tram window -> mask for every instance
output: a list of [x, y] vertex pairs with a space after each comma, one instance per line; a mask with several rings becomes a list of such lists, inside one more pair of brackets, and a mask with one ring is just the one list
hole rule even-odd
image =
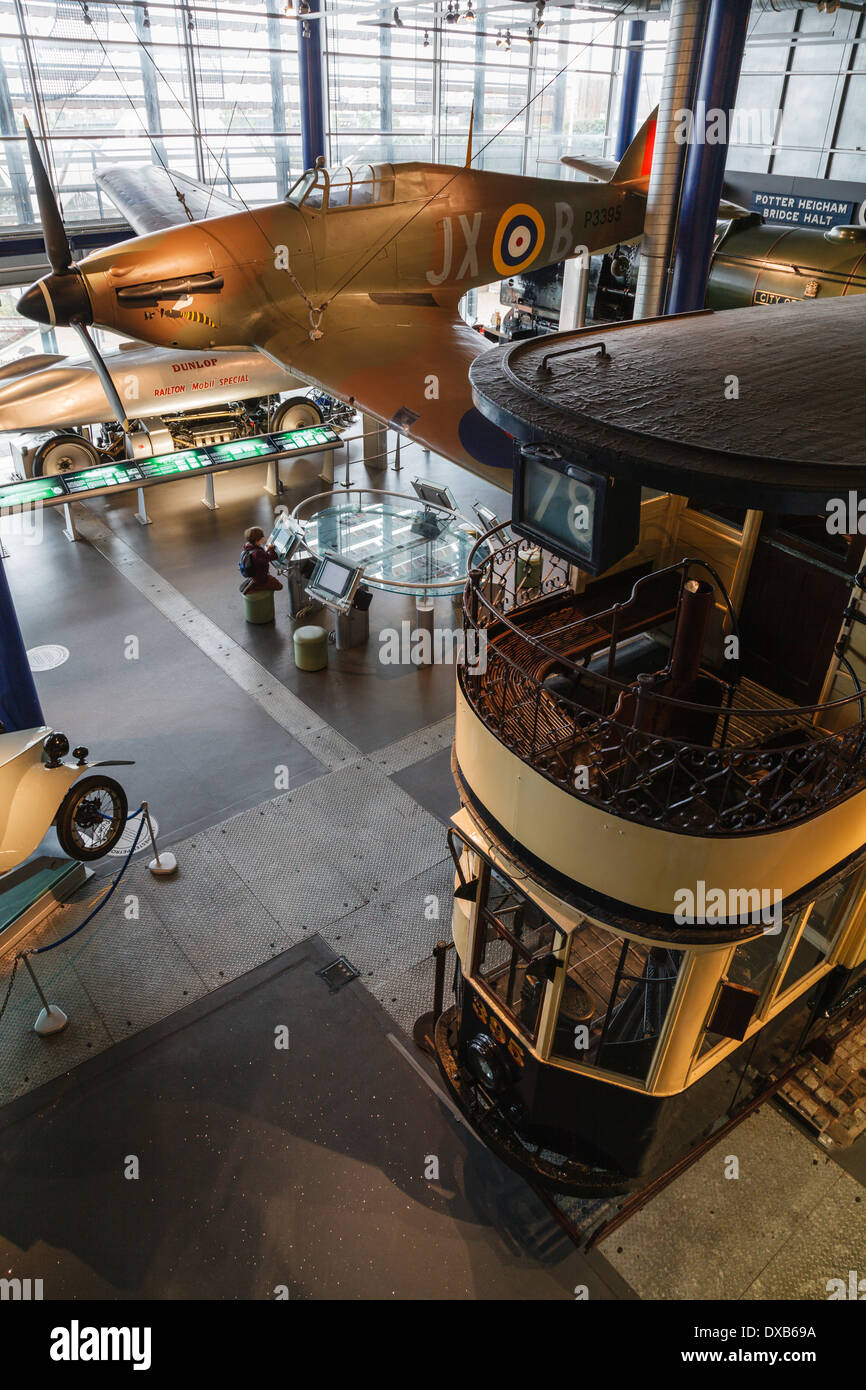
[[688, 509], [724, 523], [734, 529], [742, 532], [745, 526], [747, 511], [745, 507], [733, 507], [714, 504], [708, 504], [688, 498]]
[[[794, 985], [827, 956], [844, 921], [841, 905], [850, 880], [835, 886], [815, 904], [801, 936], [794, 946], [807, 909], [799, 909], [785, 918], [782, 931], [775, 934], [766, 932], [736, 948], [725, 977], [729, 982], [761, 991], [753, 1017], [758, 1018], [769, 999], [782, 968], [784, 972], [777, 996]], [[722, 1035], [707, 1030], [704, 1036], [697, 1056], [702, 1057], [719, 1043], [729, 1041]], [[817, 910], [818, 914], [813, 925], [811, 919]]]
[[833, 949], [846, 917], [845, 903], [851, 878], [838, 882], [814, 903], [780, 985], [779, 994], [789, 990], [813, 969], [824, 961]]
[[474, 974], [497, 999], [519, 1027], [534, 1041], [537, 1034], [547, 980], [546, 959], [555, 948], [556, 926], [547, 919], [539, 907], [490, 867], [486, 872], [480, 907]]
[[554, 1056], [595, 1065], [636, 1079], [646, 1079], [672, 997], [684, 953], [653, 947], [618, 938], [592, 923], [584, 922], [572, 935], [553, 1047]]

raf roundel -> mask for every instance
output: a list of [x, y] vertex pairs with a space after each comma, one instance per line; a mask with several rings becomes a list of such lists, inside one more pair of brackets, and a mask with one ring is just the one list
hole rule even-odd
[[504, 276], [520, 273], [530, 265], [538, 254], [544, 241], [545, 227], [541, 215], [529, 205], [519, 204], [511, 206], [500, 218], [493, 241], [493, 262], [497, 270]]

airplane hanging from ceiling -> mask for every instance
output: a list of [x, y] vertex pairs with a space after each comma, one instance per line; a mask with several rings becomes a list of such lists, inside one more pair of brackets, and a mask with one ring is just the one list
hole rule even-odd
[[322, 165], [304, 174], [279, 204], [241, 211], [202, 185], [154, 167], [109, 169], [99, 182], [139, 235], [74, 262], [59, 209], [32, 132], [27, 133], [45, 242], [52, 273], [29, 287], [18, 303], [19, 312], [41, 324], [76, 328], [118, 421], [127, 429], [135, 407], [122, 401], [113, 377], [87, 330], [91, 324], [160, 349], [205, 354], [255, 352], [279, 369], [320, 386], [417, 442], [498, 484], [510, 487], [511, 454], [505, 437], [472, 406], [467, 368], [489, 343], [458, 316], [458, 300], [472, 288], [636, 239], [642, 234], [657, 112], [651, 114], [619, 162], [569, 159], [596, 181], [575, 183], [427, 163], [379, 164], [330, 174]]

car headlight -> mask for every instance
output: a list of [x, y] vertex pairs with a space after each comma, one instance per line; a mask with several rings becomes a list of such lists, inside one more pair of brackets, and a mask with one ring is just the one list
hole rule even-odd
[[57, 732], [53, 732], [44, 739], [42, 759], [47, 767], [52, 768], [59, 766], [60, 762], [69, 752], [69, 741], [65, 734]]
[[490, 1092], [497, 1094], [507, 1089], [512, 1083], [512, 1071], [492, 1037], [485, 1033], [477, 1033], [467, 1045], [466, 1058], [466, 1065], [475, 1080]]

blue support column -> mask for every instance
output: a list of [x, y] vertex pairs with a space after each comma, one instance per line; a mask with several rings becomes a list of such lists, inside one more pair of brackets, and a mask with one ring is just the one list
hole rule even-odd
[[[324, 89], [322, 55], [322, 26], [326, 20], [312, 18], [308, 24], [309, 36], [304, 38], [304, 21], [299, 19], [298, 55], [300, 86], [300, 106], [303, 159], [305, 169], [313, 168], [318, 157], [325, 155]], [[320, 0], [309, 0], [311, 13], [320, 13]]]
[[42, 726], [45, 722], [30, 668], [23, 639], [17, 618], [2, 559], [0, 559], [0, 718], [7, 733]]
[[[668, 313], [686, 312], [703, 308], [719, 204], [722, 193], [730, 130], [730, 113], [735, 105], [751, 7], [750, 0], [712, 0], [698, 79], [693, 137], [687, 150], [679, 223], [667, 309]], [[702, 138], [707, 132], [707, 112], [720, 111], [725, 113], [725, 140], [710, 145]]]
[[615, 151], [615, 156], [618, 161], [622, 158], [635, 134], [640, 82], [642, 74], [643, 58], [643, 47], [646, 25], [644, 20], [632, 20], [629, 24], [627, 35], [627, 49], [623, 73]]

